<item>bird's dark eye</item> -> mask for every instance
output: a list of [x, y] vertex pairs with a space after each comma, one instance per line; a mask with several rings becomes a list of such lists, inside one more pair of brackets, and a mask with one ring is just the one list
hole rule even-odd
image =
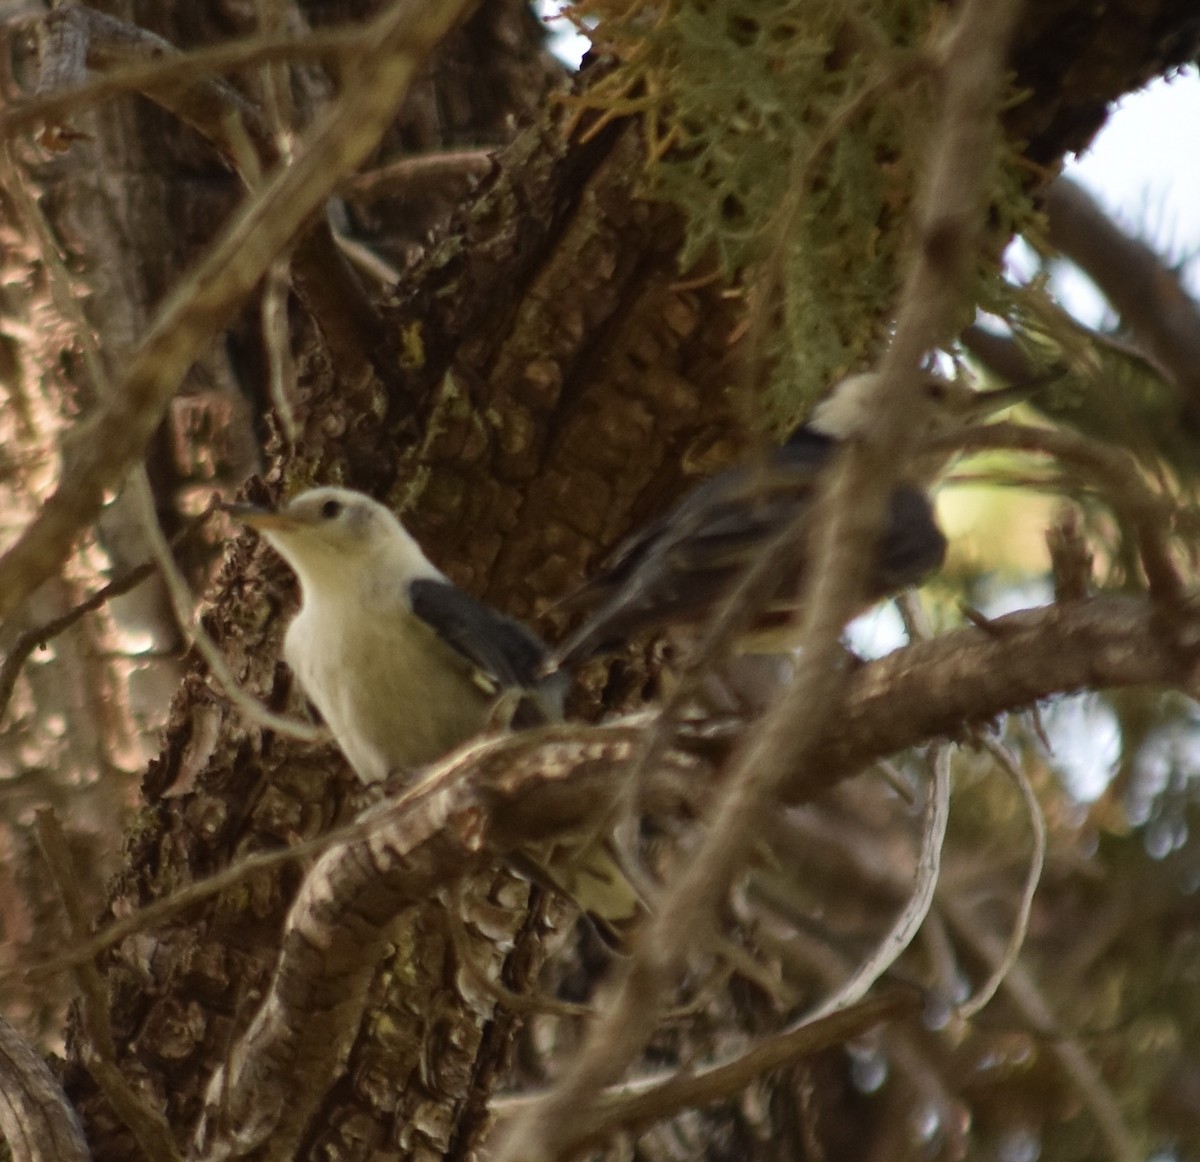
[[927, 394], [930, 399], [935, 402], [940, 402], [944, 400], [946, 393], [944, 385], [935, 381], [931, 381], [927, 386]]
[[340, 514], [343, 506], [339, 501], [331, 499], [325, 501], [321, 507], [321, 515], [326, 519], [332, 520], [337, 518]]

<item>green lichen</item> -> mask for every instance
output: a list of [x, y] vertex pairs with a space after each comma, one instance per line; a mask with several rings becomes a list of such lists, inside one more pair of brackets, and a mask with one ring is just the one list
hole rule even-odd
[[423, 331], [423, 325], [419, 320], [408, 324], [401, 329], [400, 334], [401, 351], [400, 356], [401, 368], [407, 372], [416, 372], [421, 370], [425, 367], [426, 359]]
[[[765, 369], [765, 416], [775, 422], [794, 417], [837, 376], [862, 365], [879, 347], [903, 277], [911, 229], [911, 210], [938, 118], [923, 49], [946, 9], [930, 0], [805, 0], [678, 0], [668, 7], [634, 4], [615, 16], [608, 3], [597, 4], [597, 41], [624, 61], [585, 100], [610, 114], [634, 111], [643, 114], [651, 155], [647, 184], [651, 195], [679, 205], [687, 219], [684, 265], [718, 263], [724, 275], [746, 288], [751, 320], [751, 358]], [[990, 223], [1003, 229], [1029, 215], [1015, 167], [1007, 157]], [[996, 278], [995, 260], [981, 256], [980, 277]]]

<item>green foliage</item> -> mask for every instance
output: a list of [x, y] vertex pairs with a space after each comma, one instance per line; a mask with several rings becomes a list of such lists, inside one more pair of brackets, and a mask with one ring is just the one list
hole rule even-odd
[[1036, 367], [1055, 375], [1052, 384], [1033, 401], [1048, 418], [1068, 425], [1093, 438], [1128, 448], [1151, 472], [1161, 472], [1163, 461], [1185, 491], [1194, 497], [1200, 482], [1200, 437], [1182, 417], [1179, 392], [1150, 358], [1121, 337], [1092, 331], [1067, 314], [1044, 290], [1044, 278], [1038, 278], [1028, 287], [1001, 286], [993, 309], [1006, 319], [1018, 344]]
[[[767, 417], [777, 422], [793, 419], [837, 377], [864, 364], [885, 332], [904, 271], [914, 195], [926, 162], [936, 113], [927, 59], [921, 54], [945, 9], [929, 0], [868, 0], [852, 5], [833, 0], [680, 0], [665, 10], [635, 5], [616, 18], [597, 3], [602, 20], [596, 38], [625, 61], [587, 100], [611, 112], [644, 111], [653, 160], [647, 182], [652, 195], [676, 203], [687, 217], [684, 265], [716, 261], [724, 274], [746, 286], [751, 322], [748, 345], [752, 365], [765, 367]], [[1000, 180], [994, 219], [1003, 231], [1029, 213], [1014, 166]], [[994, 254], [979, 266], [994, 278]]]

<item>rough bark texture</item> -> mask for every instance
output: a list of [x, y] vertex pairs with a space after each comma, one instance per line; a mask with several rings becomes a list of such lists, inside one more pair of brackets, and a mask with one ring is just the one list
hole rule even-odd
[[[563, 626], [547, 605], [574, 587], [598, 553], [744, 447], [752, 401], [735, 370], [741, 302], [677, 268], [682, 226], [671, 207], [638, 199], [645, 150], [636, 125], [617, 120], [586, 141], [565, 132], [566, 113], [546, 97], [556, 69], [545, 57], [536, 23], [518, 0], [489, 0], [446, 42], [378, 159], [418, 150], [504, 145], [483, 173], [408, 182], [383, 194], [348, 191], [336, 219], [402, 267], [402, 278], [364, 319], [338, 291], [312, 236], [298, 243], [290, 318], [296, 365], [294, 440], [282, 434], [261, 388], [265, 349], [253, 308], [194, 371], [147, 458], [167, 528], [215, 483], [240, 478], [262, 449], [260, 495], [335, 480], [391, 500], [435, 561], [466, 589], [552, 633]], [[306, 1125], [292, 1127], [297, 1158], [476, 1157], [486, 1127], [485, 1102], [511, 1068], [526, 1081], [541, 1067], [537, 1029], [475, 978], [527, 995], [569, 920], [557, 900], [528, 910], [526, 885], [499, 868], [398, 916], [345, 1062]], [[192, 654], [154, 669], [146, 702], [174, 690], [162, 751], [150, 765], [104, 915], [115, 918], [228, 866], [240, 857], [313, 839], [349, 816], [365, 797], [334, 747], [299, 746], [241, 721]], [[104, 103], [70, 153], [28, 166], [60, 244], [88, 293], [85, 311], [116, 366], [182, 268], [203, 246], [238, 196], [239, 183], [208, 142], [138, 96]], [[107, 952], [101, 961], [121, 1071], [150, 1107], [163, 1111], [181, 1148], [193, 1133], [210, 1075], [254, 1014], [275, 965], [284, 919], [307, 865], [293, 864], [254, 877]], [[1051, 168], [1099, 127], [1108, 102], [1196, 54], [1200, 19], [1191, 1], [1030, 4], [1013, 59], [1017, 80], [1031, 91], [1007, 122], [1031, 162]], [[722, 1109], [691, 1113], [641, 1141], [644, 1157], [795, 1158], [820, 1135], [827, 1157], [848, 1156], [876, 1133], [833, 1053]], [[240, 681], [275, 709], [302, 708], [277, 652], [292, 581], [277, 560], [243, 537], [223, 561], [204, 620]], [[766, 1025], [777, 1003], [740, 976], [687, 1031], [666, 1030], [653, 1045], [659, 1060], [690, 1061]], [[186, 48], [249, 33], [259, 19], [255, 6], [143, 0], [120, 14]], [[62, 1075], [97, 1160], [136, 1158], [138, 1149], [87, 1071], [92, 1044], [76, 1021]], [[942, 670], [964, 704], [946, 698], [930, 731], [956, 733], [986, 683], [991, 659], [973, 652], [978, 671]], [[655, 670], [638, 657], [592, 678], [587, 707], [628, 705]], [[563, 996], [585, 996], [604, 963], [588, 934], [551, 977]], [[293, 95], [301, 126], [337, 82], [313, 64]], [[301, 4], [290, 16], [322, 27], [365, 12], [369, 4]], [[899, 726], [886, 739], [870, 735], [871, 705], [856, 705], [872, 744], [851, 758], [868, 758], [913, 741]], [[843, 771], [841, 753], [802, 776], [805, 799]], [[43, 341], [44, 367], [64, 362], [61, 412], [71, 411], [72, 358]], [[174, 638], [159, 595], [140, 614], [163, 647]], [[249, 69], [240, 82], [258, 100], [261, 79]], [[910, 1098], [924, 1079], [906, 1078]]]

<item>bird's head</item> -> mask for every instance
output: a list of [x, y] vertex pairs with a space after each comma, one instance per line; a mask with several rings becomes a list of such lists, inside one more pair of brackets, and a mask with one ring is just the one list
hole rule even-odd
[[385, 575], [408, 580], [418, 576], [441, 577], [438, 571], [425, 557], [420, 548], [388, 508], [361, 492], [337, 487], [325, 487], [307, 490], [275, 509], [233, 503], [223, 507], [243, 523], [259, 531], [293, 568], [307, 592], [331, 583], [343, 588], [354, 577]]
[[[912, 394], [910, 409], [906, 420], [914, 447], [938, 435], [966, 427], [1028, 397], [1027, 388], [1006, 388], [990, 391], [977, 391], [961, 381], [948, 379], [932, 373], [922, 373], [918, 391]], [[868, 430], [877, 402], [878, 373], [868, 372], [851, 376], [839, 382], [828, 396], [818, 403], [807, 423], [809, 428], [837, 440], [850, 439]]]

